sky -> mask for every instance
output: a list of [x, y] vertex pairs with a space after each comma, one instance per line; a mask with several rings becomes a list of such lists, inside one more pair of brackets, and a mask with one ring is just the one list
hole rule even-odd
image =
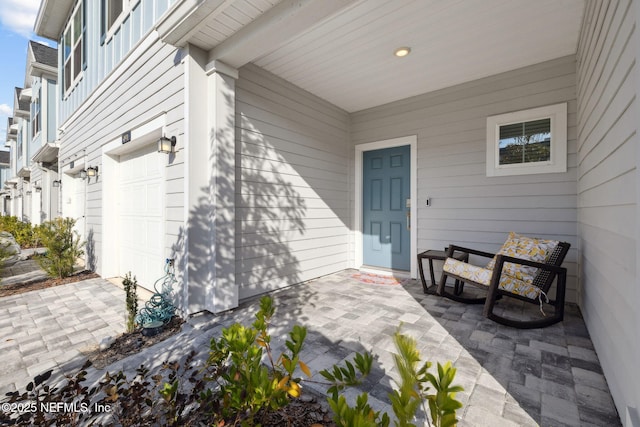
[[32, 31], [41, 0], [0, 0], [0, 52], [2, 52], [2, 59], [0, 63], [0, 148], [4, 147], [7, 131], [7, 118], [13, 116], [14, 87], [24, 87], [25, 80], [26, 60], [28, 40], [34, 40], [55, 47], [55, 42], [37, 37]]

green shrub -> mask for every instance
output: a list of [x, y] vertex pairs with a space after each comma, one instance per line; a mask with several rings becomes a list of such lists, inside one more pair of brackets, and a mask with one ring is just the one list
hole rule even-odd
[[123, 286], [125, 291], [126, 297], [126, 308], [127, 312], [126, 331], [129, 332], [135, 332], [137, 325], [135, 320], [137, 313], [138, 309], [137, 288], [137, 280], [135, 276], [132, 279], [130, 271], [126, 275], [123, 281]]
[[[463, 405], [455, 399], [455, 393], [463, 390], [463, 388], [452, 384], [456, 371], [448, 361], [444, 366], [437, 364], [437, 377], [428, 372], [432, 364], [427, 361], [421, 367], [419, 364], [421, 359], [415, 339], [403, 334], [398, 329], [393, 338], [398, 353], [394, 355], [394, 362], [400, 376], [400, 384], [388, 395], [396, 418], [395, 427], [415, 427], [413, 421], [419, 408], [427, 401], [431, 420], [435, 427], [449, 427], [457, 424], [456, 411]], [[368, 403], [368, 393], [363, 393], [358, 396], [355, 406], [350, 406], [344, 397], [338, 393], [346, 387], [357, 385], [369, 374], [373, 358], [370, 354], [355, 353], [354, 363], [346, 361], [344, 367], [336, 365], [330, 370], [320, 371], [321, 375], [330, 381], [328, 402], [334, 413], [334, 421], [338, 427], [369, 426], [389, 427], [390, 419], [387, 413], [374, 412]], [[434, 387], [436, 393], [428, 393], [430, 385]]]
[[[223, 330], [221, 339], [211, 339], [211, 350], [207, 366], [213, 369], [217, 382], [221, 385], [218, 400], [222, 403], [218, 421], [231, 420], [234, 425], [255, 425], [258, 414], [262, 411], [276, 410], [287, 405], [291, 397], [298, 397], [302, 391], [299, 385], [301, 379], [293, 375], [298, 365], [306, 375], [311, 376], [309, 369], [299, 358], [306, 335], [306, 328], [296, 325], [289, 334], [290, 340], [286, 341], [287, 351], [274, 360], [271, 347], [271, 338], [268, 332], [268, 327], [275, 310], [271, 298], [263, 297], [260, 302], [260, 309], [256, 315], [256, 320], [251, 327], [235, 324]], [[262, 364], [263, 355], [269, 360], [269, 367]]]
[[36, 246], [37, 239], [34, 239], [34, 231], [32, 225], [29, 223], [23, 222], [14, 216], [0, 216], [0, 231], [6, 231], [12, 234], [21, 248], [27, 248]]
[[57, 218], [53, 220], [45, 222], [40, 229], [39, 234], [46, 251], [43, 255], [36, 257], [40, 265], [51, 277], [67, 277], [73, 274], [75, 262], [83, 253], [82, 247], [84, 243], [80, 242], [80, 238], [77, 232], [73, 228], [76, 221], [71, 218]]

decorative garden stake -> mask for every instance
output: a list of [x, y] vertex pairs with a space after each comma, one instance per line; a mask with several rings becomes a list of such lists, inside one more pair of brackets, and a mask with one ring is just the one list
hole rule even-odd
[[175, 277], [174, 259], [166, 259], [165, 266], [165, 275], [156, 281], [154, 285], [155, 292], [145, 304], [144, 308], [140, 309], [136, 317], [136, 323], [142, 326], [143, 332], [147, 331], [149, 336], [159, 332], [160, 328], [171, 320], [175, 313], [175, 307], [171, 301], [171, 297], [172, 285], [177, 281]]

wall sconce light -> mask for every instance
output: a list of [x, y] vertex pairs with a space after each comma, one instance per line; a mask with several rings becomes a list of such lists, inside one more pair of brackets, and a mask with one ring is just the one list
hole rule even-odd
[[158, 144], [158, 152], [167, 154], [175, 152], [175, 148], [177, 141], [176, 137], [174, 135], [170, 138], [168, 138], [163, 136], [159, 139]]
[[83, 169], [79, 173], [80, 178], [82, 179], [86, 179], [87, 175], [87, 171]]
[[98, 175], [98, 166], [94, 166], [96, 167], [88, 167], [86, 171], [86, 176], [89, 177], [94, 177]]
[[53, 187], [61, 187], [61, 180], [54, 180], [52, 183]]
[[27, 190], [26, 193], [26, 195], [31, 195], [32, 193], [32, 191], [31, 190]]
[[35, 190], [36, 192], [40, 192], [42, 191], [41, 187], [37, 186], [36, 188], [35, 186]]

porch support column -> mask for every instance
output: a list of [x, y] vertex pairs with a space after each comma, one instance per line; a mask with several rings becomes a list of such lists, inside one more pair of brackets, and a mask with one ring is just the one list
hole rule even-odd
[[185, 69], [186, 80], [185, 89], [185, 176], [185, 202], [187, 207], [186, 236], [186, 250], [185, 299], [188, 305], [188, 312], [193, 313], [205, 310], [216, 313], [231, 309], [238, 306], [238, 289], [235, 279], [235, 82], [237, 71], [220, 63], [207, 61], [207, 52], [190, 45], [186, 48]]
[[235, 271], [236, 259], [235, 248], [236, 244], [235, 217], [236, 164], [235, 111], [235, 82], [238, 77], [238, 71], [219, 61], [212, 61], [207, 64], [206, 70], [208, 78], [208, 135], [210, 150], [209, 157], [213, 212], [212, 218], [213, 256], [211, 260], [215, 274], [215, 285], [212, 289], [207, 310], [215, 313], [230, 309], [238, 306], [239, 293]]

